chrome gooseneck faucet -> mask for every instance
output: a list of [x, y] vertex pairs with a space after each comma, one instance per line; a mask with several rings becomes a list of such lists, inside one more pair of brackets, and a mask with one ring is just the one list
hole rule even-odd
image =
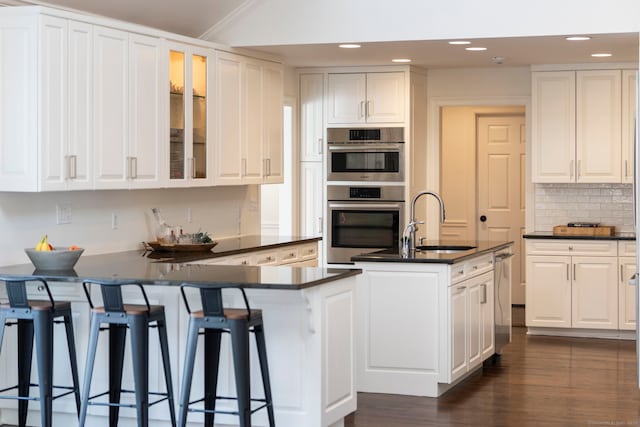
[[417, 225], [426, 223], [423, 221], [417, 221], [415, 215], [415, 207], [418, 199], [424, 195], [430, 195], [436, 198], [439, 203], [440, 209], [440, 222], [444, 224], [445, 218], [445, 210], [443, 200], [437, 193], [430, 191], [422, 191], [415, 195], [411, 202], [410, 221], [403, 231], [402, 242], [402, 255], [406, 257], [410, 251], [415, 249], [415, 236], [417, 229], [418, 231]]

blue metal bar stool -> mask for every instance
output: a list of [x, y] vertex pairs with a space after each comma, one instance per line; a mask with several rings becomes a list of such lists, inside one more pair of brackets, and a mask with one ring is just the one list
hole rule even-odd
[[[64, 301], [54, 301], [47, 282], [42, 279], [34, 279], [29, 281], [40, 283], [39, 290], [46, 290], [47, 300], [28, 300], [26, 282], [22, 280], [0, 277], [5, 284], [9, 303], [0, 305], [0, 350], [1, 350], [5, 326], [18, 325], [18, 385], [1, 389], [0, 394], [17, 388], [18, 395], [0, 395], [2, 399], [18, 399], [19, 427], [26, 427], [28, 404], [30, 400], [40, 400], [40, 408], [41, 426], [48, 427], [52, 426], [52, 400], [74, 393], [77, 411], [80, 412], [80, 397], [76, 353], [72, 320], [71, 303]], [[72, 376], [72, 386], [61, 386], [53, 385], [53, 329], [54, 323], [64, 323], [66, 331], [67, 343]], [[36, 347], [36, 356], [39, 380], [37, 385], [31, 383], [31, 367], [34, 336]], [[39, 397], [29, 397], [30, 387], [39, 387]], [[65, 390], [54, 396], [54, 389]]]
[[[148, 415], [149, 407], [166, 400], [169, 406], [172, 427], [176, 424], [164, 306], [150, 305], [145, 291], [142, 285], [135, 282], [85, 280], [82, 285], [92, 311], [90, 332], [79, 421], [81, 427], [85, 425], [88, 404], [95, 405], [109, 406], [109, 426], [117, 426], [120, 407], [136, 407], [138, 426], [145, 427], [149, 425]], [[90, 390], [99, 333], [102, 329], [109, 331], [109, 390], [90, 396]], [[156, 327], [158, 331], [165, 377], [166, 392], [149, 392], [148, 385], [149, 328]], [[126, 333], [128, 328], [131, 333], [131, 349], [133, 362], [134, 390], [122, 390], [122, 378]], [[126, 286], [134, 286], [139, 288], [145, 304], [124, 304], [122, 290]], [[88, 288], [90, 284], [99, 286], [102, 294], [103, 306], [95, 307]], [[135, 405], [120, 403], [121, 393], [135, 393]], [[92, 400], [109, 394], [109, 403]], [[150, 395], [158, 397], [155, 401], [150, 402]], [[104, 323], [109, 328], [101, 328]]]
[[[261, 310], [250, 309], [244, 289], [235, 285], [211, 285], [192, 283], [182, 283], [181, 290], [186, 309], [190, 316], [187, 337], [187, 344], [181, 390], [181, 398], [179, 412], [179, 426], [184, 427], [186, 423], [188, 412], [203, 412], [205, 416], [205, 426], [212, 427], [215, 413], [222, 413], [238, 415], [240, 420], [240, 427], [251, 427], [251, 414], [263, 408], [267, 409], [270, 427], [275, 427], [275, 422], [269, 376], [262, 314]], [[232, 349], [237, 398], [217, 396], [217, 382], [220, 353], [221, 333], [230, 333]], [[201, 329], [204, 330], [204, 398], [189, 402], [198, 337]], [[254, 332], [260, 365], [265, 399], [252, 399], [250, 389], [249, 340], [249, 332]], [[222, 288], [235, 288], [241, 291], [245, 307], [241, 309], [223, 308]], [[184, 290], [188, 287], [199, 288], [202, 310], [192, 311]], [[223, 411], [215, 409], [217, 399], [237, 399], [238, 411]], [[204, 401], [204, 409], [191, 408], [189, 406]], [[263, 403], [255, 408], [251, 407], [251, 401]]]

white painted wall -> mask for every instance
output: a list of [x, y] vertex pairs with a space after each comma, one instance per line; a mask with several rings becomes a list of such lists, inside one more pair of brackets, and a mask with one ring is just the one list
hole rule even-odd
[[[243, 234], [259, 234], [259, 213], [256, 208], [258, 198], [256, 186], [185, 189], [60, 192], [50, 193], [0, 193], [0, 265], [6, 265], [29, 262], [22, 248], [35, 246], [43, 234], [47, 234], [52, 245], [67, 245], [75, 244], [86, 249], [85, 254], [102, 253], [139, 248], [142, 242], [154, 239], [154, 221], [151, 211], [152, 206], [160, 208], [166, 222], [173, 225], [182, 225], [185, 232], [206, 231], [215, 239]], [[70, 224], [56, 225], [56, 204], [67, 204], [71, 206], [72, 218]], [[118, 229], [112, 229], [111, 213], [116, 213], [118, 218]], [[192, 209], [192, 223], [187, 223], [187, 207]]]
[[347, 0], [300, 1], [296, 0], [263, 0], [255, 1], [225, 25], [220, 25], [207, 34], [207, 39], [224, 43], [233, 46], [258, 46], [318, 43], [419, 40], [432, 40], [463, 37], [469, 38], [535, 36], [580, 33], [605, 33], [638, 32], [640, 28], [640, 3], [636, 0], [539, 0], [535, 1], [489, 0], [482, 1], [464, 0], [433, 1], [417, 0]]
[[522, 96], [531, 96], [531, 72], [529, 67], [493, 67], [489, 68], [465, 68], [443, 69], [428, 69], [427, 88], [428, 98], [437, 98], [444, 97], [449, 98], [462, 97], [466, 98], [487, 97]]

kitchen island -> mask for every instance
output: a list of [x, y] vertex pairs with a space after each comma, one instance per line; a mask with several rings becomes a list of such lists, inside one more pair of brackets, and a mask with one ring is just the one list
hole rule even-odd
[[[341, 426], [345, 416], [356, 410], [354, 320], [356, 276], [361, 272], [357, 269], [323, 269], [317, 268], [204, 265], [170, 262], [164, 259], [162, 263], [140, 250], [110, 254], [82, 256], [73, 270], [57, 272], [35, 270], [31, 264], [0, 267], [0, 274], [21, 279], [40, 277], [49, 280], [55, 299], [72, 300], [77, 350], [82, 378], [90, 311], [80, 285], [83, 279], [134, 280], [144, 284], [151, 304], [164, 304], [166, 311], [174, 389], [178, 394], [183, 362], [188, 316], [183, 306], [178, 285], [183, 282], [239, 284], [245, 288], [251, 306], [263, 310], [276, 422], [278, 426]], [[16, 375], [14, 347], [7, 340], [16, 340], [11, 331], [7, 331], [0, 361], [0, 386], [14, 384]], [[218, 394], [235, 395], [228, 342], [223, 342]], [[54, 402], [54, 425], [67, 426], [77, 423], [73, 401], [65, 397]], [[149, 364], [150, 390], [162, 390], [162, 366], [152, 338]], [[108, 382], [106, 366], [106, 342], [101, 342], [92, 388], [98, 390], [105, 389]], [[4, 400], [0, 404], [0, 423], [16, 424], [16, 403]], [[155, 427], [169, 425], [166, 404], [150, 407], [150, 420]], [[65, 357], [55, 359], [54, 383], [63, 383], [70, 378]], [[89, 425], [107, 425], [107, 411], [102, 407], [89, 407]], [[252, 373], [252, 390], [259, 398], [263, 390], [257, 370]], [[120, 426], [135, 425], [134, 412], [122, 410]], [[220, 415], [215, 420], [225, 425], [238, 425], [237, 417]], [[254, 426], [267, 425], [266, 415], [259, 411], [253, 415]], [[202, 375], [197, 375], [193, 383], [194, 397], [202, 388]], [[64, 354], [64, 340], [56, 334], [56, 354]], [[240, 304], [240, 295], [229, 294], [225, 299], [231, 305]], [[190, 426], [202, 425], [202, 419], [190, 414]], [[124, 387], [131, 386], [131, 373], [125, 370]], [[252, 350], [252, 370], [257, 368], [257, 357]], [[36, 405], [30, 405], [30, 417], [37, 416]], [[33, 288], [31, 298], [43, 292]], [[224, 400], [217, 405], [224, 410]]]
[[[512, 242], [437, 242], [441, 249], [409, 252], [406, 256], [394, 251], [383, 251], [351, 257], [357, 267], [364, 271], [358, 278], [357, 300], [357, 391], [438, 397], [479, 369], [483, 362], [496, 354], [495, 337], [496, 323], [510, 330], [510, 270], [503, 262], [495, 262], [511, 251]], [[506, 279], [499, 290], [507, 292], [506, 298], [498, 298], [499, 304], [495, 304], [496, 284], [501, 285], [495, 278]]]

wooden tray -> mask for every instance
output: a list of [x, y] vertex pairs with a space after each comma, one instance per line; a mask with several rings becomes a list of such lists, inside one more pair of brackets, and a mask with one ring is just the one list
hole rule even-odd
[[203, 244], [172, 244], [160, 243], [156, 241], [150, 242], [145, 242], [145, 245], [155, 251], [185, 252], [193, 252], [208, 251], [218, 244], [218, 242], [214, 242]]
[[559, 236], [612, 236], [615, 232], [615, 226], [583, 227], [554, 226], [553, 230], [553, 234]]

